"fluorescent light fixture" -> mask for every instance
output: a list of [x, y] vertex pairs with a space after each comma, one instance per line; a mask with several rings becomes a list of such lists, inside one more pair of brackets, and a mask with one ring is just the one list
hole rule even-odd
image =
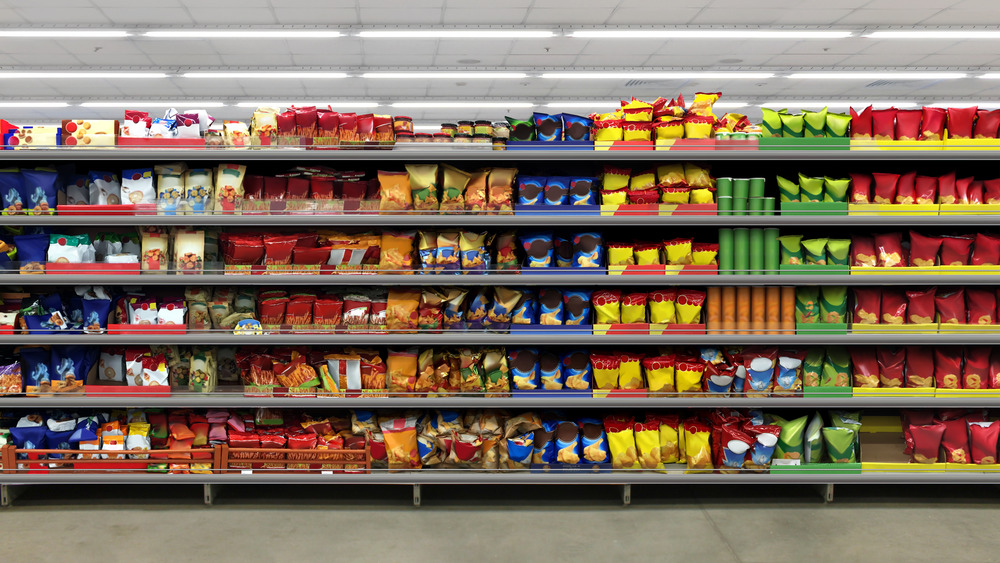
[[152, 108], [172, 108], [176, 107], [195, 108], [215, 108], [227, 106], [224, 102], [210, 101], [190, 101], [186, 100], [168, 101], [148, 101], [136, 100], [134, 101], [84, 102], [79, 105], [82, 107], [107, 108], [116, 108], [120, 107], [127, 108], [143, 107]]
[[130, 36], [129, 32], [122, 30], [86, 30], [64, 29], [0, 29], [0, 38], [78, 38], [82, 39], [95, 38], [120, 38]]
[[440, 125], [414, 125], [413, 127], [414, 131], [440, 131]]
[[656, 30], [642, 29], [588, 29], [572, 31], [568, 36], [579, 38], [663, 39], [834, 39], [852, 37], [856, 32], [845, 30], [777, 30], [755, 29], [660, 29]]
[[273, 107], [306, 106], [315, 106], [319, 107], [328, 106], [339, 108], [355, 107], [360, 108], [374, 108], [379, 106], [380, 104], [376, 102], [350, 101], [253, 101], [247, 102], [240, 102], [234, 105], [243, 108]]
[[144, 37], [179, 39], [246, 39], [250, 38], [271, 39], [316, 39], [341, 37], [345, 34], [339, 31], [329, 30], [297, 29], [249, 30], [204, 29], [194, 29], [190, 30], [156, 30], [143, 33]]
[[733, 109], [744, 108], [750, 105], [748, 102], [717, 102], [713, 104], [713, 108], [728, 109]]
[[459, 71], [453, 72], [369, 72], [359, 75], [363, 78], [370, 79], [486, 79], [522, 79], [527, 77], [527, 73], [515, 72], [487, 72], [471, 71], [467, 72]]
[[994, 72], [990, 73], [986, 73], [978, 76], [978, 78], [983, 79], [1000, 79], [1000, 73]]
[[1000, 31], [968, 30], [902, 30], [900, 31], [874, 31], [863, 35], [862, 37], [878, 39], [952, 39], [956, 40], [979, 39], [1000, 39]]
[[772, 108], [783, 107], [806, 108], [839, 107], [866, 107], [870, 105], [877, 107], [885, 107], [908, 108], [916, 107], [919, 105], [914, 102], [892, 101], [806, 101], [769, 101], [759, 104], [760, 107], [768, 107]]
[[401, 108], [527, 108], [534, 107], [535, 104], [528, 102], [469, 102], [447, 101], [422, 102], [418, 101], [411, 101], [409, 102], [398, 102], [390, 104], [392, 107]]
[[348, 77], [348, 73], [338, 72], [311, 72], [307, 71], [297, 72], [245, 72], [235, 71], [233, 72], [189, 72], [181, 74], [185, 78], [226, 79], [226, 78], [249, 79], [339, 79]]
[[65, 102], [43, 102], [21, 101], [16, 102], [0, 102], [0, 108], [50, 108], [69, 107], [70, 104]]
[[554, 37], [556, 32], [548, 30], [514, 29], [482, 29], [470, 28], [465, 29], [415, 30], [400, 29], [390, 30], [369, 30], [357, 32], [357, 36], [364, 38], [392, 38], [401, 39], [405, 38], [420, 39], [458, 39], [462, 38], [483, 39], [547, 38]]
[[541, 74], [541, 78], [550, 79], [590, 79], [594, 80], [605, 79], [713, 79], [723, 80], [728, 79], [764, 79], [773, 77], [774, 73], [767, 72], [717, 71], [691, 72], [672, 72], [668, 71], [660, 72], [640, 72], [554, 72]]
[[947, 107], [958, 108], [976, 106], [981, 108], [984, 107], [1000, 107], [1000, 101], [952, 101], [950, 102], [946, 101], [944, 102], [937, 102], [928, 105], [928, 107], [943, 108], [949, 108]]
[[159, 79], [168, 77], [167, 73], [147, 72], [105, 72], [101, 71], [87, 72], [62, 72], [56, 71], [34, 72], [30, 71], [24, 72], [8, 72], [0, 71], [0, 79], [84, 79], [105, 78], [128, 79]]
[[897, 80], [937, 80], [966, 78], [969, 74], [957, 72], [922, 72], [918, 71], [852, 72], [809, 72], [793, 73], [787, 76], [793, 79], [822, 79], [845, 80], [872, 80], [876, 79]]
[[602, 101], [591, 101], [593, 102], [581, 101], [551, 102], [545, 104], [546, 107], [571, 108], [588, 108], [621, 107], [621, 101], [612, 101], [604, 100]]

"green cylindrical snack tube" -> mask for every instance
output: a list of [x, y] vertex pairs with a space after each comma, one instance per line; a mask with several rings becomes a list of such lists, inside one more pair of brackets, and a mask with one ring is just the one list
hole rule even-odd
[[801, 242], [804, 252], [805, 264], [823, 265], [827, 264], [825, 248], [828, 239], [823, 238], [819, 239], [814, 239], [804, 240]]
[[734, 197], [733, 200], [732, 211], [731, 215], [747, 215], [748, 203], [748, 198], [740, 198]]
[[749, 197], [764, 197], [765, 193], [765, 178], [749, 178]]
[[750, 180], [746, 178], [735, 178], [733, 181], [733, 194], [734, 198], [748, 198], [750, 194], [749, 193]]
[[809, 349], [803, 363], [802, 367], [803, 387], [818, 387], [821, 383], [821, 376], [823, 368], [825, 356], [825, 350], [821, 347]]
[[825, 387], [851, 387], [850, 355], [845, 347], [828, 347], [826, 351], [826, 357], [824, 361], [823, 370], [821, 374], [821, 385]]
[[764, 215], [773, 215], [775, 210], [775, 197], [763, 197], [764, 203]]
[[761, 108], [762, 114], [762, 127], [764, 136], [771, 137], [781, 137], [783, 128], [780, 115], [787, 112], [787, 109], [778, 110], [774, 110], [766, 108]]
[[836, 324], [845, 323], [847, 315], [847, 290], [846, 286], [824, 286], [821, 291], [820, 304], [820, 323]]
[[733, 203], [733, 198], [730, 196], [719, 196], [717, 204], [718, 215], [732, 215]]
[[733, 197], [733, 178], [717, 178], [716, 183], [716, 189], [718, 197]]
[[835, 265], [849, 265], [850, 239], [828, 239], [826, 246], [826, 254], [828, 264]]
[[830, 202], [848, 202], [847, 196], [850, 183], [850, 178], [837, 179], [828, 177], [824, 177], [824, 196], [823, 201]]
[[800, 460], [804, 457], [803, 440], [804, 431], [808, 420], [807, 416], [802, 417], [789, 421], [775, 415], [771, 415], [769, 423], [781, 427], [781, 433], [772, 458], [779, 459], [796, 459]]
[[730, 139], [731, 135], [731, 133], [727, 132], [718, 132], [714, 134], [717, 141], [725, 141]]
[[780, 117], [782, 125], [782, 137], [804, 137], [804, 120], [802, 114], [780, 114]]
[[780, 201], [785, 202], [796, 202], [800, 201], [800, 188], [799, 184], [780, 176], [777, 176], [777, 183], [779, 191]]
[[780, 244], [778, 240], [779, 229], [773, 228], [764, 229], [764, 264], [765, 274], [778, 274], [780, 267]]
[[730, 140], [746, 140], [747, 138], [747, 134], [742, 132], [736, 132], [738, 133], [733, 133], [729, 135]]
[[819, 288], [815, 286], [802, 286], [796, 288], [796, 322], [803, 324], [814, 324], [819, 322]]
[[750, 249], [750, 236], [749, 229], [743, 228], [738, 229], [733, 229], [734, 239], [734, 269], [736, 274], [747, 274], [749, 269], [750, 259], [749, 261]]
[[851, 119], [850, 115], [837, 113], [828, 113], [826, 117], [826, 137], [843, 138], [847, 137]]
[[810, 420], [804, 432], [804, 443], [805, 441], [803, 463], [821, 463], [823, 460], [824, 446], [822, 434], [823, 426], [823, 420], [820, 413], [816, 412]]
[[819, 202], [823, 200], [823, 192], [825, 181], [822, 177], [817, 178], [809, 177], [799, 173], [800, 197], [800, 201], [807, 202]]
[[763, 215], [763, 211], [764, 203], [762, 197], [750, 197], [748, 200], [748, 215], [754, 215], [756, 216]]
[[732, 229], [719, 229], [719, 251], [718, 255], [720, 274], [731, 274], [734, 267], [734, 234]]
[[861, 425], [861, 414], [857, 411], [831, 411], [830, 413], [832, 426], [850, 429], [854, 435], [855, 447], [859, 449], [859, 444]]
[[778, 241], [780, 245], [780, 263], [788, 265], [796, 265], [804, 263], [804, 255], [801, 245], [802, 235], [787, 235], [778, 237]]
[[828, 108], [824, 107], [821, 111], [817, 112], [807, 111], [803, 110], [802, 113], [805, 124], [804, 131], [805, 137], [824, 137], [827, 118]]
[[848, 428], [838, 427], [823, 427], [822, 434], [831, 463], [856, 463], [857, 461], [855, 450], [856, 437], [855, 432]]
[[750, 239], [749, 246], [749, 258], [750, 274], [755, 275], [762, 275], [764, 272], [764, 240], [763, 229], [751, 229], [749, 235]]

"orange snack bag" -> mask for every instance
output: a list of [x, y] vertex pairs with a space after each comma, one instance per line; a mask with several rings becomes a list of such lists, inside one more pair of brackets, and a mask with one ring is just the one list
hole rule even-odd
[[380, 184], [380, 191], [381, 197], [379, 211], [403, 211], [413, 209], [412, 195], [409, 176], [408, 172], [396, 172], [378, 171], [378, 177]]

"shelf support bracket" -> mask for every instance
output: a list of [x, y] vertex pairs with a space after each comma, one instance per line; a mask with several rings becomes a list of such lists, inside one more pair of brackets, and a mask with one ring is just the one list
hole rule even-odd
[[421, 505], [421, 484], [413, 484], [413, 489], [412, 493], [413, 497], [413, 506], [419, 508]]
[[4, 507], [4, 508], [12, 506], [14, 499], [19, 495], [22, 490], [21, 486], [3, 484], [5, 485], [0, 485], [0, 506]]
[[623, 506], [628, 507], [631, 503], [631, 484], [622, 484], [620, 490], [622, 501]]
[[834, 500], [834, 484], [830, 483], [825, 484], [820, 484], [816, 486], [825, 503], [832, 503]]
[[218, 491], [216, 484], [204, 483], [203, 486], [204, 500], [204, 504], [208, 506], [212, 506]]

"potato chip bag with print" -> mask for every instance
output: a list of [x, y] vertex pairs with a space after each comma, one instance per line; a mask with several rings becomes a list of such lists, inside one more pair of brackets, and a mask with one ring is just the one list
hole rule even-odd
[[634, 419], [630, 417], [624, 418], [613, 416], [607, 416], [604, 420], [604, 427], [607, 437], [613, 469], [640, 469], [639, 458], [634, 437]]
[[942, 411], [934, 421], [944, 424], [945, 430], [942, 436], [941, 446], [947, 463], [970, 464], [968, 426], [968, 421], [978, 417], [974, 415], [967, 416], [964, 411], [953, 412], [949, 411]]
[[687, 419], [684, 424], [685, 453], [689, 472], [702, 472], [713, 469], [711, 445], [711, 429], [708, 425], [693, 419]]
[[899, 347], [881, 346], [877, 348], [877, 358], [879, 366], [879, 377], [880, 387], [887, 388], [898, 388], [903, 387], [906, 361], [906, 347]]
[[659, 355], [661, 356], [647, 357], [642, 358], [642, 365], [645, 375], [648, 391], [651, 393], [675, 393], [675, 355]]
[[597, 389], [617, 389], [619, 380], [621, 360], [620, 356], [609, 354], [603, 354], [591, 353], [590, 359], [593, 370], [594, 386]]
[[968, 426], [971, 444], [971, 461], [976, 464], [991, 465], [996, 463], [997, 455], [997, 442], [1000, 435], [1000, 422], [994, 421], [969, 421]]
[[820, 387], [821, 377], [825, 355], [825, 350], [819, 347], [809, 349], [803, 361], [802, 381], [804, 387]]
[[990, 365], [991, 347], [965, 347], [962, 381], [962, 389], [987, 389], [989, 377]]
[[939, 254], [943, 239], [940, 237], [922, 235], [913, 231], [909, 231], [910, 247], [908, 267], [934, 267], [937, 263], [938, 254]]
[[676, 289], [672, 288], [663, 290], [656, 290], [649, 293], [647, 299], [649, 311], [649, 320], [651, 323], [664, 324], [671, 324], [677, 322], [677, 303], [678, 293]]
[[879, 387], [879, 379], [880, 371], [875, 349], [867, 347], [851, 347], [849, 351], [851, 358], [854, 387], [867, 388], [875, 388]]
[[881, 288], [865, 288], [857, 287], [853, 289], [854, 293], [854, 306], [853, 323], [858, 324], [880, 324], [881, 302]]
[[720, 473], [738, 473], [750, 459], [750, 451], [756, 440], [739, 428], [736, 422], [724, 424], [716, 428], [714, 432], [718, 437], [713, 436], [721, 448], [721, 466]]
[[534, 434], [536, 430], [542, 429], [542, 421], [531, 412], [509, 418], [504, 424], [502, 439], [500, 443], [500, 455], [499, 462], [501, 466], [507, 469], [527, 469], [532, 462], [534, 447]]
[[882, 290], [881, 299], [881, 313], [880, 322], [883, 324], [894, 324], [898, 325], [905, 324], [906, 316], [907, 301], [903, 292], [895, 289], [886, 288]]
[[635, 423], [633, 429], [640, 468], [646, 470], [654, 470], [663, 469], [663, 463], [661, 457], [661, 453], [658, 422], [647, 422], [645, 423]]
[[775, 371], [774, 384], [772, 392], [772, 396], [794, 396], [801, 393], [803, 385], [802, 374], [802, 369], [805, 352], [801, 351], [784, 351], [778, 355], [777, 368]]
[[968, 316], [966, 311], [965, 302], [965, 293], [964, 288], [958, 288], [947, 292], [935, 294], [934, 300], [939, 322], [943, 324], [965, 324]]
[[905, 266], [904, 256], [901, 233], [884, 233], [875, 235], [874, 240], [878, 267], [901, 267]]
[[703, 376], [705, 372], [705, 363], [693, 356], [677, 356], [675, 362], [675, 379], [676, 391], [679, 393], [697, 394], [701, 392]]
[[847, 286], [823, 286], [820, 291], [820, 313], [819, 322], [837, 324], [847, 322]]
[[577, 464], [581, 462], [582, 455], [579, 433], [579, 428], [576, 423], [569, 421], [560, 421], [556, 428], [555, 433], [556, 462], [563, 464]]
[[647, 292], [636, 292], [634, 293], [627, 293], [622, 296], [621, 301], [621, 322], [626, 324], [633, 323], [647, 323], [647, 317], [646, 313], [647, 307]]
[[577, 421], [580, 428], [580, 432], [581, 446], [583, 454], [583, 463], [606, 463], [610, 461], [610, 455], [607, 442], [607, 438], [604, 429], [600, 420], [592, 418], [582, 418]]
[[514, 389], [521, 390], [530, 390], [539, 388], [541, 386], [539, 357], [539, 353], [538, 349], [530, 348], [508, 350], [508, 363], [510, 367], [511, 376], [513, 380]]
[[532, 463], [539, 464], [556, 463], [555, 437], [555, 433], [560, 421], [555, 420], [543, 420], [540, 427], [534, 431], [533, 440], [533, 448]]
[[820, 316], [820, 309], [819, 296], [820, 292], [818, 287], [803, 286], [795, 288], [795, 311], [796, 323], [805, 324], [819, 322]]
[[977, 288], [972, 286], [964, 288], [967, 308], [967, 323], [973, 325], [979, 325], [983, 326], [996, 324], [997, 312], [997, 297], [993, 288]]
[[[593, 373], [591, 365], [591, 356], [585, 351], [573, 351], [567, 353], [562, 356], [562, 371], [564, 378], [564, 384], [566, 388], [577, 390], [587, 390], [591, 389], [591, 383], [593, 379]], [[617, 382], [617, 371], [615, 377], [615, 382]]]
[[408, 172], [398, 172], [378, 171], [378, 178], [380, 186], [380, 211], [402, 211], [414, 209], [412, 191]]
[[742, 359], [747, 372], [745, 391], [746, 397], [766, 397], [771, 395], [778, 358], [778, 348], [748, 347], [743, 352]]
[[934, 374], [934, 351], [931, 347], [917, 346], [906, 346], [906, 353], [905, 376], [905, 386], [908, 388], [933, 388], [935, 383]]
[[670, 463], [676, 463], [680, 461], [679, 433], [678, 429], [679, 425], [679, 419], [678, 415], [668, 415], [647, 413], [646, 418], [647, 423], [656, 423], [659, 427], [660, 461], [665, 464]]
[[619, 353], [620, 360], [618, 382], [618, 389], [644, 389], [644, 385], [642, 365], [641, 363], [645, 354], [637, 353]]
[[935, 298], [937, 289], [933, 287], [925, 290], [920, 290], [906, 291], [907, 303], [907, 322], [911, 324], [926, 323], [935, 323], [936, 315]]
[[964, 265], [969, 265], [972, 251], [972, 246], [975, 238], [966, 236], [943, 236], [940, 250], [940, 264], [953, 266]]
[[779, 426], [781, 431], [774, 453], [774, 458], [781, 459], [796, 459], [800, 460], [804, 458], [803, 440], [805, 427], [808, 421], [808, 416], [804, 416], [790, 421], [776, 415], [769, 415], [768, 424]]

